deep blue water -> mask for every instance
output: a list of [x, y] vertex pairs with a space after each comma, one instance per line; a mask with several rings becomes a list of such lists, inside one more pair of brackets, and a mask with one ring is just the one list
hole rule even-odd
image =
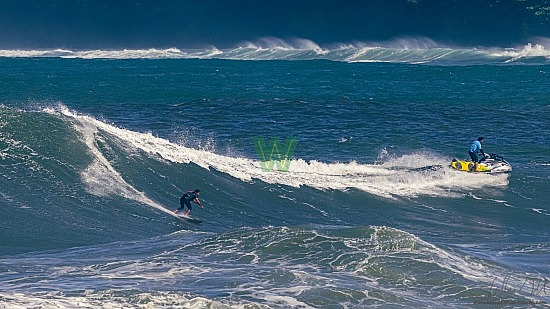
[[[50, 57], [0, 58], [0, 176], [0, 304], [5, 307], [137, 307], [145, 304], [155, 307], [316, 308], [411, 307], [456, 308], [548, 306], [550, 285], [549, 200], [550, 180], [550, 73], [546, 56], [511, 61], [509, 56], [496, 59], [483, 57], [424, 61], [359, 62], [297, 59], [256, 61], [229, 59], [148, 59], [100, 59], [64, 58]], [[447, 167], [453, 157], [466, 158], [469, 142], [484, 135], [486, 152], [502, 154], [514, 167], [510, 174], [484, 175], [454, 171]], [[297, 140], [288, 171], [263, 172], [252, 139]], [[171, 216], [183, 191], [200, 187], [205, 210], [195, 206], [192, 214], [204, 221], [197, 226]], [[443, 165], [438, 171], [416, 169], [433, 164]]]
[[116, 2], [105, 0], [86, 1], [54, 0], [39, 2], [28, 0], [5, 0], [0, 5], [3, 14], [0, 20], [0, 48], [54, 48], [87, 49], [104, 48], [111, 49], [163, 47], [186, 48], [212, 46], [220, 48], [230, 48], [248, 41], [256, 42], [275, 37], [285, 39], [306, 38], [322, 44], [365, 42], [377, 42], [410, 38], [428, 38], [455, 46], [513, 46], [526, 43], [532, 39], [550, 37], [550, 2], [546, 0], [513, 0], [505, 1], [493, 0], [475, 1], [383, 0], [330, 2], [281, 0], [269, 3], [246, 0], [231, 2], [222, 2], [214, 0], [173, 0], [161, 1], [147, 0]]

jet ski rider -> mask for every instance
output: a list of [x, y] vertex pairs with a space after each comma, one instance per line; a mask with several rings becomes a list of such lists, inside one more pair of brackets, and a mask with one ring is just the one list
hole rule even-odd
[[474, 171], [476, 171], [478, 166], [478, 163], [481, 161], [478, 156], [478, 152], [480, 152], [483, 156], [482, 160], [483, 158], [484, 160], [487, 156], [484, 152], [482, 148], [482, 144], [484, 140], [484, 138], [482, 137], [478, 137], [478, 139], [472, 142], [469, 148], [469, 152], [468, 153], [470, 157], [474, 163]]

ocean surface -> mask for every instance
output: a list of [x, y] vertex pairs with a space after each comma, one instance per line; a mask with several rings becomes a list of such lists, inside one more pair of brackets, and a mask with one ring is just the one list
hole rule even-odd
[[[302, 46], [249, 46], [226, 50], [120, 50], [116, 51], [2, 50], [0, 57], [0, 308], [496, 308], [550, 307], [550, 52], [537, 43], [510, 50], [344, 46], [327, 50], [304, 41]], [[450, 170], [451, 158], [467, 158], [468, 144], [479, 136], [485, 137], [484, 151], [501, 155], [514, 167], [510, 174], [476, 174]], [[197, 225], [172, 215], [184, 191], [200, 188], [204, 209], [194, 206], [192, 216], [203, 221]], [[266, 155], [280, 164], [266, 171]], [[440, 169], [425, 168], [442, 164]]]

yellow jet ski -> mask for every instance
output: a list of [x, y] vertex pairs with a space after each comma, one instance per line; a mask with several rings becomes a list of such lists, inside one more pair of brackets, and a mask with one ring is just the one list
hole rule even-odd
[[512, 169], [511, 165], [501, 156], [496, 154], [490, 154], [485, 158], [477, 165], [477, 169], [474, 170], [475, 163], [471, 161], [462, 160], [454, 158], [451, 163], [451, 167], [457, 170], [469, 172], [490, 173], [503, 173], [510, 172]]

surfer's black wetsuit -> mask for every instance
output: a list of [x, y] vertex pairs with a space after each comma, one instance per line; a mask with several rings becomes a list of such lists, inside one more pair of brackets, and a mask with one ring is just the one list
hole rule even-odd
[[180, 208], [176, 209], [179, 211], [180, 209], [182, 210], [186, 207], [190, 210], [192, 210], [191, 201], [195, 200], [197, 196], [195, 192], [193, 191], [187, 191], [180, 199]]

